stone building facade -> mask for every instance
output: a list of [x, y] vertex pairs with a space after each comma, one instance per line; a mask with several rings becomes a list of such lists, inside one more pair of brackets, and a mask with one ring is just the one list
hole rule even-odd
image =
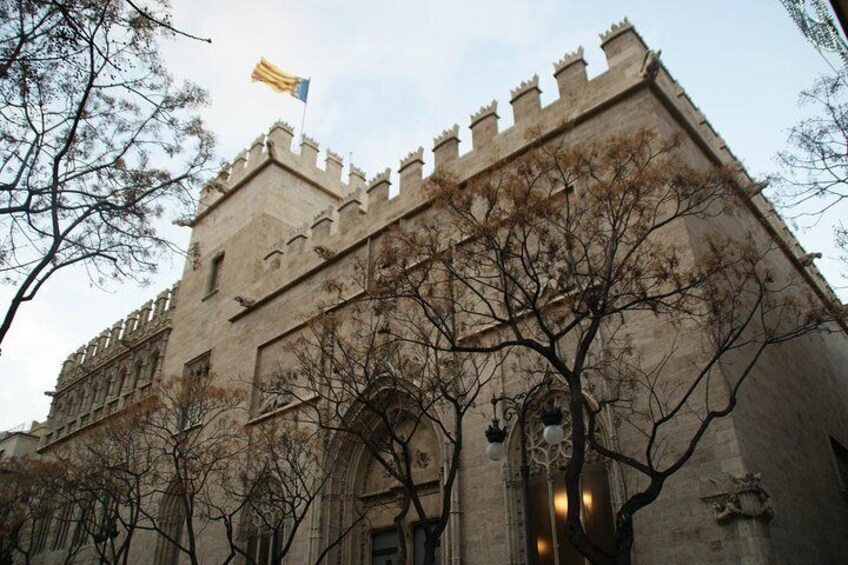
[[[140, 398], [152, 383], [200, 364], [232, 383], [259, 383], [286, 362], [286, 345], [301, 328], [325, 279], [348, 274], [354, 259], [371, 257], [374, 241], [390, 225], [413, 218], [429, 205], [422, 191], [424, 151], [421, 147], [400, 161], [398, 194], [391, 196], [389, 169], [370, 180], [352, 164], [347, 181], [342, 180], [343, 159], [327, 149], [323, 166], [318, 166], [319, 144], [306, 136], [293, 151], [294, 132], [286, 123], [277, 123], [204, 189], [192, 230], [192, 245], [197, 256], [187, 264], [181, 281], [79, 349], [62, 366], [40, 452], [47, 456], [97, 422]], [[848, 443], [848, 341], [841, 331], [799, 339], [764, 357], [748, 383], [737, 409], [710, 429], [691, 462], [669, 481], [660, 499], [638, 516], [634, 557], [636, 563], [835, 563], [848, 560], [848, 484], [839, 481]], [[554, 64], [559, 97], [542, 108], [537, 76], [510, 92], [514, 125], [501, 131], [495, 100], [470, 117], [472, 149], [460, 155], [457, 125], [434, 138], [433, 166], [467, 179], [525, 150], [535, 141], [565, 136], [570, 143], [588, 143], [648, 126], [664, 133], [683, 131], [687, 154], [695, 163], [734, 164], [737, 159], [676, 81], [654, 57], [632, 25], [625, 21], [600, 36], [609, 69], [589, 80], [581, 48]], [[503, 465], [485, 461], [487, 410], [483, 408], [468, 420], [462, 467], [449, 525], [440, 547], [441, 564], [523, 563], [514, 446]], [[355, 449], [331, 489], [347, 489], [323, 498], [297, 536], [286, 563], [312, 563], [330, 540], [330, 532], [344, 511], [338, 501], [346, 496], [377, 496], [391, 487]], [[714, 220], [730, 231], [748, 231], [779, 247], [779, 269], [808, 284], [823, 300], [834, 301], [833, 293], [764, 197], [754, 194], [743, 217]], [[332, 563], [380, 563], [381, 531], [391, 524], [388, 517], [376, 517], [349, 536], [329, 558]], [[292, 398], [266, 397], [251, 386], [247, 429], [297, 408]], [[435, 431], [422, 435], [421, 481], [438, 471], [443, 448]], [[225, 548], [212, 528], [204, 532], [200, 562], [218, 563]], [[136, 543], [131, 563], [171, 562], [153, 543]], [[662, 332], [645, 321], [637, 347], [648, 349]], [[38, 562], [61, 562], [62, 548], [39, 555]], [[605, 480], [614, 499], [622, 487], [611, 470]], [[513, 392], [514, 384], [504, 380], [493, 393]], [[612, 430], [626, 443], [628, 430]], [[697, 233], [680, 231], [696, 245]]]

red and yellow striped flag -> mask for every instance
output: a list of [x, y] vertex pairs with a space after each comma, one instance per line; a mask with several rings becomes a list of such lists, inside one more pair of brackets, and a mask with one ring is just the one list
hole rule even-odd
[[252, 81], [265, 83], [278, 93], [287, 93], [294, 97], [306, 102], [308, 94], [309, 80], [304, 78], [289, 74], [261, 58], [260, 62], [256, 66], [251, 74]]

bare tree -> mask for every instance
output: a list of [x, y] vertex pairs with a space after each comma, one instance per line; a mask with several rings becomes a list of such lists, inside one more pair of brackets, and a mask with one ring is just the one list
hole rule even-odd
[[34, 556], [44, 550], [58, 496], [61, 491], [63, 472], [62, 466], [49, 462], [44, 462], [25, 457], [4, 460], [0, 467], [0, 562], [4, 565], [19, 562], [30, 564]]
[[[534, 367], [524, 373], [528, 390], [542, 377], [564, 390], [568, 459], [563, 465], [568, 508], [581, 508], [581, 479], [589, 460], [602, 460], [620, 468], [627, 487], [615, 507], [614, 543], [604, 547], [588, 535], [582, 512], [568, 511], [564, 526], [572, 546], [593, 563], [629, 563], [634, 539], [634, 516], [659, 497], [667, 480], [687, 464], [710, 425], [735, 409], [743, 385], [767, 350], [811, 331], [845, 312], [837, 305], [823, 305], [806, 287], [774, 268], [782, 259], [764, 234], [733, 235], [747, 212], [740, 199], [746, 197], [734, 171], [684, 163], [683, 137], [662, 138], [650, 130], [574, 148], [559, 138], [537, 145], [502, 166], [460, 184], [447, 174], [434, 173], [429, 186], [433, 207], [385, 235], [377, 262], [365, 269], [375, 278], [365, 291], [341, 280], [328, 286], [339, 292], [332, 312], [313, 322], [311, 335], [295, 348], [308, 392], [321, 398], [314, 405], [315, 421], [327, 429], [355, 436], [399, 485], [423, 520], [415, 476], [409, 472], [411, 442], [427, 420], [453, 443], [441, 492], [450, 492], [451, 473], [462, 447], [463, 418], [497, 363]], [[433, 563], [432, 542], [444, 528], [447, 501], [444, 497], [437, 524], [429, 533], [427, 563]], [[648, 349], [634, 343], [647, 326], [658, 335]], [[631, 430], [627, 444], [616, 442], [614, 424]]]
[[163, 66], [158, 53], [158, 40], [174, 33], [165, 0], [151, 0], [139, 4], [126, 0], [1, 0], [0, 5], [0, 205], [0, 278], [14, 290], [0, 321], [1, 345], [21, 305], [33, 299], [50, 276], [72, 264], [85, 268], [94, 283], [125, 278], [140, 280], [155, 269], [159, 254], [172, 247], [156, 230], [156, 221], [167, 207], [177, 213], [185, 212], [212, 152], [213, 139], [192, 111], [206, 102], [206, 93], [191, 83], [175, 84]]
[[157, 476], [158, 451], [147, 433], [150, 415], [160, 407], [154, 398], [148, 397], [90, 431], [68, 450], [59, 454], [58, 459], [66, 471], [61, 496], [63, 508], [69, 505], [77, 509], [75, 515], [88, 518], [79, 520], [78, 524], [92, 541], [101, 563], [127, 564], [137, 529], [144, 526], [145, 509], [152, 505], [156, 486], [153, 479]]
[[778, 154], [778, 161], [783, 169], [778, 177], [778, 196], [793, 218], [808, 225], [819, 221], [826, 215], [835, 213], [837, 220], [834, 226], [835, 241], [842, 253], [848, 252], [848, 229], [840, 219], [839, 213], [848, 197], [848, 96], [848, 69], [844, 67], [832, 74], [818, 79], [811, 88], [801, 92], [799, 106], [812, 110], [813, 115], [798, 122], [790, 131], [786, 150]]
[[[241, 461], [240, 456], [247, 447], [239, 417], [245, 395], [240, 390], [214, 385], [214, 376], [208, 373], [202, 374], [190, 373], [162, 384], [152, 394], [158, 401], [158, 406], [145, 418], [145, 440], [158, 454], [154, 479], [156, 486], [154, 492], [155, 504], [141, 506], [144, 522], [137, 529], [151, 529], [165, 541], [163, 546], [184, 553], [193, 565], [199, 563], [198, 550], [198, 537], [207, 522], [203, 513], [203, 501], [208, 496], [207, 489], [214, 487], [216, 477], [226, 472], [228, 467]], [[174, 515], [161, 512], [169, 503], [173, 504]]]
[[214, 483], [214, 488], [207, 490], [204, 500], [204, 512], [208, 519], [223, 524], [231, 552], [224, 561], [228, 563], [239, 557], [251, 565], [259, 562], [277, 565], [282, 563], [303, 523], [329, 477], [319, 434], [292, 423], [275, 421], [258, 424], [251, 431], [250, 446], [237, 463], [221, 470]]
[[[435, 564], [441, 538], [449, 523], [464, 442], [464, 422], [483, 389], [499, 368], [498, 360], [470, 353], [451, 352], [441, 345], [441, 337], [417, 312], [368, 291], [367, 269], [362, 266], [359, 284], [352, 285], [362, 297], [347, 304], [339, 315], [318, 315], [309, 325], [309, 331], [291, 347], [298, 366], [293, 371], [281, 373], [271, 390], [288, 390], [304, 401], [298, 417], [334, 435], [336, 448], [345, 443], [363, 446], [378, 466], [395, 484], [394, 522], [399, 540], [399, 562], [406, 563], [406, 524], [411, 511], [424, 531], [424, 564]], [[329, 283], [329, 288], [339, 292], [337, 302], [345, 302], [343, 295], [352, 289]]]

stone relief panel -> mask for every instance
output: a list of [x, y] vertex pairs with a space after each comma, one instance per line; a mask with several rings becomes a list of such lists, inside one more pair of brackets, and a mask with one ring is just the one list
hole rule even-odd
[[254, 382], [253, 400], [251, 413], [253, 417], [258, 417], [295, 404], [308, 398], [310, 395], [304, 379], [297, 371], [297, 364], [290, 350], [298, 335], [293, 334], [284, 337], [259, 348], [257, 355], [257, 366]]

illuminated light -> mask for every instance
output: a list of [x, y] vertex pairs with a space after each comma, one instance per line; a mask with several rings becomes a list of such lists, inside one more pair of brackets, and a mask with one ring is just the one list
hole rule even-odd
[[550, 544], [546, 539], [542, 538], [537, 538], [537, 552], [540, 557], [547, 555], [550, 549]]
[[555, 495], [554, 500], [555, 513], [563, 517], [567, 516], [568, 507], [568, 503], [567, 494], [564, 492], [560, 492]]
[[503, 459], [505, 455], [505, 448], [503, 442], [490, 442], [487, 447], [486, 452], [489, 459], [493, 461], [499, 461]]
[[563, 440], [564, 436], [564, 431], [561, 425], [550, 425], [545, 427], [543, 431], [543, 437], [547, 444], [553, 446], [557, 445]]
[[582, 496], [583, 506], [587, 512], [591, 511], [593, 502], [593, 498], [591, 492], [585, 491]]

